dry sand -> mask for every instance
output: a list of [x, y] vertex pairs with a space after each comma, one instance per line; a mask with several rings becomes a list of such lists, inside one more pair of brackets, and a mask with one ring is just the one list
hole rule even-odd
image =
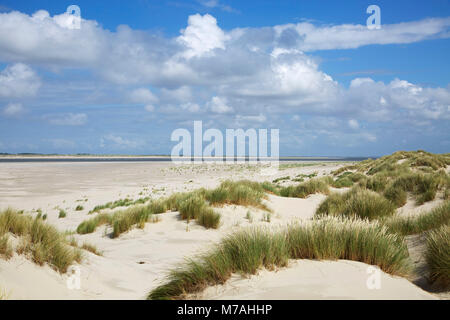
[[[283, 225], [296, 220], [311, 218], [325, 195], [317, 194], [304, 199], [283, 198], [270, 195], [266, 202], [274, 211], [270, 224], [263, 221], [264, 211], [236, 206], [226, 206], [218, 209], [222, 215], [222, 226], [217, 230], [207, 230], [195, 224], [179, 220], [176, 212], [162, 214], [160, 223], [147, 223], [144, 229], [134, 229], [116, 239], [109, 238], [110, 227], [100, 227], [95, 233], [75, 236], [79, 243], [88, 242], [95, 245], [104, 255], [99, 257], [86, 251], [86, 259], [79, 267], [81, 278], [81, 289], [69, 290], [66, 284], [69, 274], [61, 275], [47, 266], [40, 267], [22, 257], [16, 255], [8, 261], [0, 260], [0, 287], [7, 291], [10, 299], [144, 299], [150, 290], [162, 282], [168, 270], [180, 263], [186, 258], [206, 250], [228, 233], [248, 225]], [[146, 196], [157, 198], [178, 191], [187, 191], [202, 187], [214, 187], [226, 179], [249, 179], [259, 181], [271, 180], [280, 177], [317, 172], [320, 177], [343, 165], [334, 163], [318, 163], [313, 166], [289, 168], [269, 177], [261, 175], [259, 170], [245, 166], [222, 166], [218, 165], [178, 166], [165, 162], [124, 162], [64, 163], [0, 163], [0, 209], [11, 207], [25, 210], [26, 214], [36, 215], [35, 210], [40, 209], [48, 215], [48, 221], [62, 231], [75, 230], [79, 223], [90, 217], [87, 212], [97, 205], [127, 197], [135, 199]], [[276, 272], [263, 271], [258, 275], [246, 280], [236, 276], [224, 286], [210, 288], [205, 291], [203, 298], [263, 299], [330, 299], [334, 298], [353, 299], [400, 299], [428, 299], [433, 297], [405, 279], [392, 277], [383, 273], [381, 290], [370, 290], [365, 286], [367, 265], [348, 261], [327, 262], [309, 261], [293, 261], [290, 267]], [[58, 218], [59, 208], [67, 210], [67, 218]], [[82, 205], [85, 210], [75, 211], [76, 205]], [[252, 222], [246, 218], [248, 210], [251, 214]], [[345, 189], [334, 190], [341, 193]]]

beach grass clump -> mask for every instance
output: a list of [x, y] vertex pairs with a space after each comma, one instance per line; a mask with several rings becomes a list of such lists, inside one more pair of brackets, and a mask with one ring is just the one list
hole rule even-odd
[[69, 266], [75, 262], [80, 262], [82, 258], [81, 251], [76, 248], [72, 248], [66, 239], [64, 234], [60, 233], [56, 228], [46, 223], [40, 219], [22, 215], [12, 209], [6, 209], [0, 213], [0, 236], [10, 233], [22, 238], [22, 244], [21, 248], [17, 249], [18, 253], [28, 255], [36, 263], [40, 265], [47, 263], [56, 270], [62, 273], [66, 272]]
[[364, 179], [367, 179], [365, 175], [360, 173], [356, 172], [345, 171], [336, 178], [331, 184], [333, 187], [337, 188], [352, 187], [354, 183], [358, 182]]
[[429, 230], [436, 229], [444, 225], [450, 225], [450, 201], [446, 201], [441, 205], [433, 209], [428, 212], [417, 215], [412, 215], [404, 217], [400, 216], [394, 216], [387, 219], [383, 220], [383, 224], [389, 229], [389, 231], [403, 235], [410, 235], [422, 233]]
[[114, 238], [118, 237], [119, 235], [128, 231], [134, 226], [138, 224], [142, 229], [146, 222], [148, 222], [153, 214], [151, 205], [136, 205], [138, 206], [131, 207], [127, 209], [118, 211], [113, 214], [111, 219], [111, 223], [113, 227], [113, 231], [112, 236]]
[[271, 182], [276, 183], [283, 181], [292, 179], [289, 177], [291, 176], [283, 176], [285, 177], [280, 177], [275, 179]]
[[77, 205], [75, 209], [75, 211], [80, 211], [84, 210], [84, 207], [81, 205]]
[[59, 212], [58, 217], [61, 218], [65, 218], [67, 215], [66, 211], [62, 209], [60, 209]]
[[316, 215], [332, 215], [337, 216], [341, 215], [350, 217], [355, 216], [364, 219], [366, 218], [370, 220], [393, 215], [395, 211], [395, 206], [389, 201], [382, 196], [372, 191], [363, 189], [356, 187], [345, 193], [341, 194], [333, 194], [328, 197], [321, 203], [316, 211]]
[[159, 200], [155, 200], [150, 203], [150, 207], [149, 210], [154, 214], [159, 214], [167, 212], [168, 208], [165, 199], [157, 199]]
[[283, 197], [288, 197], [305, 198], [310, 195], [316, 193], [329, 194], [329, 186], [333, 181], [331, 177], [326, 177], [322, 178], [315, 178], [299, 184], [295, 186], [289, 186], [281, 188], [278, 194]]
[[265, 191], [260, 183], [247, 180], [234, 181], [226, 180], [217, 188], [212, 190], [205, 190], [205, 199], [212, 205], [234, 204], [237, 205], [247, 206], [264, 207], [262, 204], [262, 200], [265, 195]]
[[196, 220], [198, 224], [203, 226], [208, 229], [213, 228], [215, 229], [219, 227], [220, 223], [221, 216], [210, 207], [201, 196], [202, 195], [198, 194], [193, 194], [187, 198], [180, 204], [179, 209], [180, 217], [184, 220], [190, 221], [191, 220]]
[[351, 260], [379, 266], [383, 271], [395, 275], [407, 275], [410, 271], [411, 266], [407, 247], [404, 241], [403, 237], [389, 233], [387, 229], [376, 221], [371, 222], [356, 218], [334, 217], [323, 217], [314, 221], [310, 224], [302, 225], [294, 225], [288, 228], [287, 237], [290, 250], [290, 256], [294, 259], [304, 259], [333, 260], [340, 259]]
[[389, 180], [388, 179], [388, 174], [384, 173], [378, 173], [365, 179], [361, 179], [359, 184], [364, 188], [377, 192], [382, 192], [385, 190]]
[[202, 209], [202, 210], [199, 214], [196, 219], [197, 223], [203, 226], [207, 229], [216, 229], [220, 226], [221, 215], [213, 210], [212, 208], [208, 207], [207, 207]]
[[207, 206], [206, 202], [204, 200], [201, 196], [197, 194], [194, 194], [189, 197], [180, 203], [179, 209], [180, 217], [184, 220], [193, 220], [197, 218], [200, 214], [202, 210], [204, 210]]
[[396, 207], [401, 207], [405, 205], [407, 201], [407, 192], [401, 188], [398, 187], [392, 184], [384, 191], [384, 197], [391, 201], [392, 203], [396, 205]]
[[4, 235], [0, 237], [0, 257], [1, 257], [6, 260], [7, 260], [12, 257], [13, 253], [13, 249], [9, 241], [9, 237], [8, 235]]
[[406, 275], [410, 269], [410, 262], [407, 248], [402, 238], [394, 234], [388, 233], [386, 228], [377, 223], [372, 223], [355, 219], [328, 217], [321, 220], [316, 220], [304, 225], [292, 225], [286, 229], [272, 231], [266, 228], [256, 227], [239, 231], [226, 237], [211, 251], [192, 259], [187, 260], [186, 264], [170, 271], [167, 277], [167, 282], [157, 287], [149, 293], [148, 299], [173, 299], [182, 298], [189, 294], [199, 292], [209, 286], [225, 283], [233, 273], [239, 273], [243, 275], [256, 274], [262, 267], [270, 270], [287, 266], [289, 259], [322, 259], [327, 260], [346, 259], [358, 261], [379, 266], [383, 271], [396, 275]]
[[434, 286], [446, 290], [450, 289], [450, 225], [445, 225], [438, 229], [428, 232], [426, 239], [426, 247], [427, 249], [425, 255], [426, 260], [429, 270], [429, 278]]
[[279, 195], [279, 187], [270, 182], [266, 181], [261, 183], [260, 184], [261, 188], [266, 192]]
[[102, 256], [102, 254], [97, 248], [95, 245], [85, 242], [81, 247], [81, 249], [88, 251], [98, 256]]
[[442, 176], [439, 174], [426, 174], [418, 172], [413, 172], [411, 173], [403, 174], [394, 179], [386, 189], [391, 191], [384, 196], [397, 205], [404, 205], [402, 198], [398, 195], [401, 195], [400, 189], [404, 192], [411, 192], [416, 198], [416, 204], [420, 205], [435, 198], [437, 192], [442, 181]]
[[78, 234], [84, 234], [93, 233], [96, 229], [98, 227], [102, 225], [109, 224], [111, 224], [112, 218], [111, 214], [101, 213], [90, 219], [84, 221], [78, 226], [76, 230]]
[[139, 198], [135, 200], [129, 199], [130, 198], [121, 199], [101, 205], [96, 205], [93, 209], [89, 211], [89, 214], [96, 213], [94, 212], [99, 212], [104, 209], [114, 209], [120, 207], [128, 207], [133, 205], [144, 204], [150, 200], [150, 197], [142, 197], [144, 198]]

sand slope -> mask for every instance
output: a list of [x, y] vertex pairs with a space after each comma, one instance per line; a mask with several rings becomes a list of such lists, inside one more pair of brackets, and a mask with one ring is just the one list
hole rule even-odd
[[366, 283], [373, 273], [367, 273], [369, 265], [359, 262], [343, 260], [337, 261], [323, 261], [299, 260], [290, 262], [290, 266], [275, 272], [265, 270], [256, 275], [246, 279], [236, 275], [224, 285], [207, 288], [202, 294], [191, 297], [198, 299], [257, 299], [280, 300], [299, 299], [303, 300], [316, 299], [420, 299], [438, 299], [414, 285], [406, 279], [392, 276], [380, 271], [380, 288], [369, 289]]

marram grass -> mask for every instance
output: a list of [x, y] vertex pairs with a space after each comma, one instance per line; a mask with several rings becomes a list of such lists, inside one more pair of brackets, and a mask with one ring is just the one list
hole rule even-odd
[[388, 232], [386, 228], [376, 222], [371, 222], [355, 219], [335, 217], [324, 217], [323, 219], [315, 220], [305, 224], [292, 225], [285, 229], [273, 232], [266, 228], [254, 227], [237, 232], [226, 237], [213, 249], [207, 253], [186, 261], [186, 264], [170, 271], [164, 284], [160, 285], [149, 293], [148, 299], [177, 299], [186, 297], [186, 295], [200, 292], [208, 286], [225, 283], [233, 273], [248, 274], [254, 274], [262, 268], [272, 269], [287, 266], [289, 259], [311, 259], [328, 260], [345, 259], [358, 261], [379, 266], [383, 271], [396, 275], [408, 275], [411, 266], [407, 248], [402, 237]]
[[336, 216], [340, 215], [345, 216], [356, 216], [364, 219], [366, 218], [372, 220], [393, 215], [395, 211], [395, 206], [389, 201], [377, 193], [369, 190], [366, 190], [356, 187], [343, 194], [334, 193], [332, 194], [320, 204], [316, 212], [316, 215], [332, 215]]
[[431, 231], [427, 234], [427, 249], [425, 255], [426, 260], [429, 270], [429, 278], [433, 285], [436, 287], [446, 290], [450, 289], [450, 225], [445, 225], [438, 229]]
[[385, 224], [389, 231], [403, 235], [409, 235], [422, 233], [429, 230], [436, 229], [444, 225], [450, 225], [450, 201], [448, 200], [441, 205], [433, 209], [428, 212], [422, 213], [418, 215], [412, 215], [404, 217], [402, 216], [394, 216], [387, 219], [383, 220], [383, 224]]
[[0, 239], [9, 233], [22, 238], [21, 246], [15, 250], [19, 253], [24, 254], [30, 258], [36, 263], [40, 265], [47, 263], [52, 267], [61, 273], [65, 273], [68, 267], [75, 262], [80, 262], [82, 258], [81, 250], [71, 247], [64, 235], [52, 226], [39, 219], [34, 219], [29, 216], [25, 216], [12, 209], [6, 209], [0, 213]]

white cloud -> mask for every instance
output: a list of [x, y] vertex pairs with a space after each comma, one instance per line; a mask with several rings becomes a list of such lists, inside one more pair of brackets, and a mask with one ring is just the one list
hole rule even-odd
[[151, 112], [155, 111], [155, 107], [152, 105], [147, 105], [144, 107], [146, 111]]
[[84, 125], [87, 121], [88, 117], [86, 114], [82, 113], [76, 113], [78, 114], [71, 113], [67, 113], [65, 114], [57, 114], [45, 115], [44, 118], [46, 120], [51, 124], [55, 125], [68, 126], [79, 126]]
[[112, 144], [113, 147], [126, 148], [132, 148], [134, 149], [142, 145], [142, 142], [138, 141], [129, 140], [117, 135], [112, 134], [108, 134], [108, 135], [102, 137], [100, 143], [100, 145], [102, 148]]
[[19, 98], [32, 96], [36, 94], [41, 84], [39, 79], [35, 72], [28, 66], [24, 64], [20, 63], [15, 63], [15, 64], [7, 66], [4, 70], [0, 72], [0, 98]]
[[229, 12], [234, 12], [237, 11], [230, 6], [222, 3], [218, 0], [199, 0], [199, 3], [208, 8], [219, 8], [224, 11]]
[[403, 44], [416, 42], [432, 38], [449, 37], [448, 29], [450, 26], [450, 18], [432, 18], [412, 22], [393, 24], [383, 24], [381, 29], [377, 30], [370, 30], [364, 25], [355, 25], [349, 24], [325, 26], [316, 26], [310, 23], [305, 22], [297, 24], [292, 24], [277, 26], [275, 28], [277, 35], [281, 36], [288, 30], [295, 30], [301, 40], [299, 43], [299, 49], [306, 51], [357, 48], [363, 46], [375, 44]]
[[[187, 117], [191, 113], [204, 112], [205, 121], [212, 119], [222, 124], [232, 121], [275, 122], [280, 120], [283, 113], [300, 115], [295, 125], [311, 116], [318, 117], [328, 126], [317, 130], [333, 132], [348, 130], [345, 136], [355, 140], [376, 141], [377, 135], [357, 130], [363, 122], [365, 131], [374, 122], [406, 122], [416, 125], [450, 119], [450, 88], [429, 88], [398, 79], [386, 83], [368, 78], [353, 78], [349, 87], [344, 87], [321, 69], [318, 61], [307, 52], [317, 50], [356, 48], [371, 44], [407, 43], [449, 36], [450, 18], [438, 18], [382, 26], [382, 30], [368, 30], [365, 26], [357, 25], [316, 26], [310, 23], [303, 23], [260, 28], [238, 28], [231, 30], [222, 30], [213, 16], [196, 14], [189, 17], [187, 26], [178, 37], [170, 38], [120, 25], [115, 31], [106, 30], [94, 21], [82, 20], [82, 30], [68, 30], [62, 16], [51, 17], [45, 10], [31, 16], [17, 12], [0, 14], [0, 60], [13, 63], [21, 61], [38, 68], [53, 71], [63, 68], [75, 68], [89, 71], [94, 87], [97, 81], [102, 83], [95, 91], [83, 89], [79, 101], [91, 103], [97, 95], [103, 97], [112, 91], [124, 104], [131, 102], [142, 105], [147, 111], [164, 113], [169, 117]], [[15, 102], [27, 93], [35, 94], [40, 83], [34, 71], [26, 65], [19, 63], [8, 66], [0, 75], [0, 97], [8, 98], [4, 103]], [[81, 125], [87, 122], [87, 114], [66, 114], [45, 117], [50, 123], [64, 125]], [[67, 105], [67, 91], [55, 90], [53, 105], [61, 101]], [[42, 95], [39, 105], [50, 105], [46, 95]], [[108, 142], [128, 141], [118, 136], [113, 136]], [[208, 5], [216, 8], [221, 2], [211, 0]], [[113, 95], [106, 102], [117, 101]], [[339, 122], [334, 117], [345, 119]]]
[[349, 121], [348, 119], [348, 124], [351, 129], [359, 129], [359, 125], [358, 121], [354, 119], [350, 119]]
[[227, 98], [215, 96], [213, 96], [209, 104], [210, 110], [214, 113], [222, 114], [226, 113], [230, 113], [234, 111], [234, 109], [228, 105], [228, 103]]
[[236, 122], [239, 124], [241, 124], [249, 122], [263, 123], [267, 120], [266, 116], [260, 113], [259, 115], [249, 115], [245, 116], [241, 115], [236, 115]]
[[9, 117], [16, 116], [17, 116], [25, 112], [25, 108], [19, 103], [10, 103], [4, 108], [3, 113], [4, 115]]
[[176, 40], [189, 48], [182, 54], [188, 59], [195, 57], [201, 57], [209, 53], [215, 49], [225, 49], [225, 42], [227, 38], [225, 34], [217, 25], [217, 21], [213, 16], [206, 14], [203, 16], [198, 14], [192, 15], [188, 18], [188, 27], [180, 32], [183, 34]]
[[200, 111], [200, 106], [198, 104], [189, 102], [188, 103], [182, 104], [181, 107], [182, 109], [192, 113], [196, 113]]
[[142, 103], [146, 104], [147, 103], [154, 103], [158, 101], [158, 99], [149, 89], [145, 88], [134, 89], [130, 94], [130, 98], [132, 102], [137, 103]]

